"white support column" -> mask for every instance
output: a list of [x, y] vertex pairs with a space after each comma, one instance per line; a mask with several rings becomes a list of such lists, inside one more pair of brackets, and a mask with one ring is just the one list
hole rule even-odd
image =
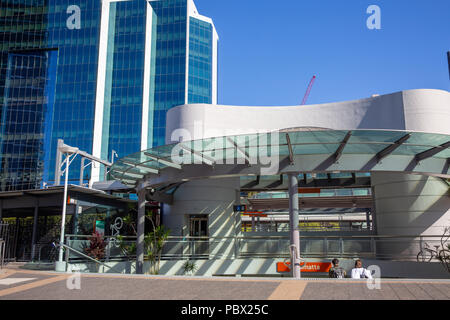
[[192, 1], [187, 1], [187, 9], [186, 13], [187, 17], [186, 26], [186, 57], [185, 62], [186, 60], [185, 73], [185, 104], [189, 104], [189, 64], [190, 46], [189, 42], [190, 38], [190, 19], [191, 13], [194, 9]]
[[67, 267], [65, 262], [63, 260], [63, 253], [64, 251], [62, 246], [61, 245], [64, 244], [65, 227], [66, 213], [67, 203], [68, 181], [69, 172], [70, 158], [69, 154], [66, 154], [66, 156], [65, 163], [66, 161], [65, 170], [65, 179], [63, 199], [63, 206], [61, 224], [60, 244], [59, 248], [58, 259], [55, 264], [55, 271], [60, 272], [65, 272]]
[[150, 128], [149, 127], [150, 94], [152, 84], [151, 80], [152, 54], [152, 44], [155, 39], [152, 39], [153, 31], [153, 10], [149, 2], [147, 4], [145, 41], [144, 77], [143, 86], [142, 122], [141, 133], [141, 150], [145, 150], [151, 147], [151, 146], [148, 140], [148, 129], [152, 130], [153, 122]]
[[213, 30], [213, 41], [212, 46], [213, 44], [212, 61], [212, 103], [213, 105], [217, 105], [218, 101], [218, 92], [217, 94], [218, 88], [218, 48], [219, 38], [216, 30], [214, 24], [212, 24]]
[[[102, 6], [100, 28], [99, 53], [97, 76], [97, 80], [96, 97], [95, 108], [94, 125], [93, 140], [92, 155], [98, 158], [101, 158], [103, 131], [103, 118], [104, 114], [105, 92], [107, 61], [108, 40], [110, 13], [110, 0], [102, 0]], [[91, 169], [91, 176], [90, 185], [94, 182], [100, 181], [100, 166], [95, 166], [93, 165]]]
[[290, 238], [291, 266], [292, 274], [293, 278], [299, 279], [301, 277], [300, 270], [300, 249], [299, 226], [299, 211], [298, 188], [298, 177], [296, 173], [288, 173], [289, 181], [289, 204]]

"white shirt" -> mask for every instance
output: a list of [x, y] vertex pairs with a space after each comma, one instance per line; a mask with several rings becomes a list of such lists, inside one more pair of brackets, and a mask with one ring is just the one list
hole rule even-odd
[[[356, 279], [367, 278], [372, 279], [372, 276], [370, 271], [364, 268], [353, 268], [351, 272], [351, 278]], [[364, 276], [361, 276], [362, 275]]]

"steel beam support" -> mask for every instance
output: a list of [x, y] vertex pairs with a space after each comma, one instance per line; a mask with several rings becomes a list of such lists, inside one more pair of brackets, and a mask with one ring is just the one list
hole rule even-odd
[[205, 155], [198, 151], [195, 151], [181, 144], [180, 146], [183, 150], [188, 152], [201, 159], [203, 163], [212, 166], [214, 166], [216, 162], [215, 159], [212, 158]]
[[85, 157], [81, 157], [80, 175], [79, 184], [81, 186], [83, 186], [84, 177], [83, 179], [84, 172], [84, 169]]
[[[155, 174], [159, 174], [159, 170], [154, 168], [155, 167], [151, 167], [144, 164], [136, 164], [129, 161], [123, 160], [121, 162], [130, 166], [134, 168], [142, 168], [150, 173]], [[114, 170], [120, 173], [121, 172], [126, 172], [128, 171], [124, 171]]]
[[[173, 162], [161, 159], [147, 152], [144, 152], [144, 155], [150, 158], [154, 161], [156, 161], [160, 163], [169, 167], [171, 167], [180, 170], [182, 169], [182, 166], [179, 164], [173, 163]], [[141, 164], [140, 164], [141, 166], [143, 165]]]
[[229, 137], [227, 137], [227, 140], [236, 148], [237, 152], [241, 154], [244, 157], [246, 165], [250, 165], [250, 158], [249, 156], [242, 147], [241, 147]]
[[407, 134], [393, 143], [393, 144], [387, 147], [378, 153], [376, 155], [377, 162], [379, 162], [383, 159], [389, 155], [404, 143], [411, 137], [411, 134]]
[[294, 163], [294, 155], [292, 146], [289, 134], [287, 132], [286, 134], [286, 139], [288, 147], [289, 153], [289, 161], [290, 165], [293, 165]]
[[145, 219], [146, 197], [146, 188], [140, 188], [137, 190], [138, 198], [138, 214], [137, 225], [136, 260], [136, 274], [144, 274], [144, 248], [145, 226]]
[[450, 147], [450, 141], [447, 142], [439, 146], [428, 150], [418, 154], [415, 156], [415, 160], [418, 162], [428, 158], [432, 157], [437, 154], [441, 152]]
[[352, 135], [352, 133], [350, 130], [346, 135], [344, 139], [341, 143], [337, 150], [336, 151], [333, 156], [334, 157], [334, 161], [337, 162], [340, 158], [344, 149]]

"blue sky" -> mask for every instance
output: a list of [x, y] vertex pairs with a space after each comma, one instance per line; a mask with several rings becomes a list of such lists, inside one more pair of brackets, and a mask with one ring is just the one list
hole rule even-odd
[[[450, 0], [371, 0], [277, 0], [194, 0], [200, 13], [213, 18], [220, 37], [219, 52], [219, 103], [233, 105], [297, 105], [301, 102], [312, 75], [318, 75], [307, 104], [323, 103], [364, 98], [376, 94], [385, 94], [408, 89], [427, 88], [450, 90], [450, 83], [446, 55], [450, 48]], [[381, 9], [381, 30], [369, 30], [365, 25], [370, 15], [365, 12], [372, 3]]]

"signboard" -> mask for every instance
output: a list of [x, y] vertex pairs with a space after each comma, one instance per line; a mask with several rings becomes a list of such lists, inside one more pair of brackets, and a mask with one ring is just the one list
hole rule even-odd
[[[328, 273], [330, 269], [332, 266], [331, 262], [302, 262], [304, 263], [300, 265], [301, 269], [301, 272], [311, 272], [309, 273], [317, 272]], [[286, 272], [290, 272], [291, 271], [290, 266], [290, 262], [278, 262], [276, 265], [276, 271], [280, 273]]]
[[245, 205], [235, 205], [234, 208], [234, 212], [238, 212], [247, 211], [247, 206]]
[[106, 235], [105, 234], [105, 222], [100, 220], [96, 220], [95, 222], [94, 229], [94, 233], [98, 233], [102, 236]]
[[298, 193], [303, 194], [320, 194], [321, 190], [320, 188], [298, 188]]
[[257, 212], [245, 211], [240, 213], [242, 214], [240, 215], [245, 216], [250, 216], [261, 217], [265, 217], [269, 216], [267, 214], [263, 214], [263, 212]]

